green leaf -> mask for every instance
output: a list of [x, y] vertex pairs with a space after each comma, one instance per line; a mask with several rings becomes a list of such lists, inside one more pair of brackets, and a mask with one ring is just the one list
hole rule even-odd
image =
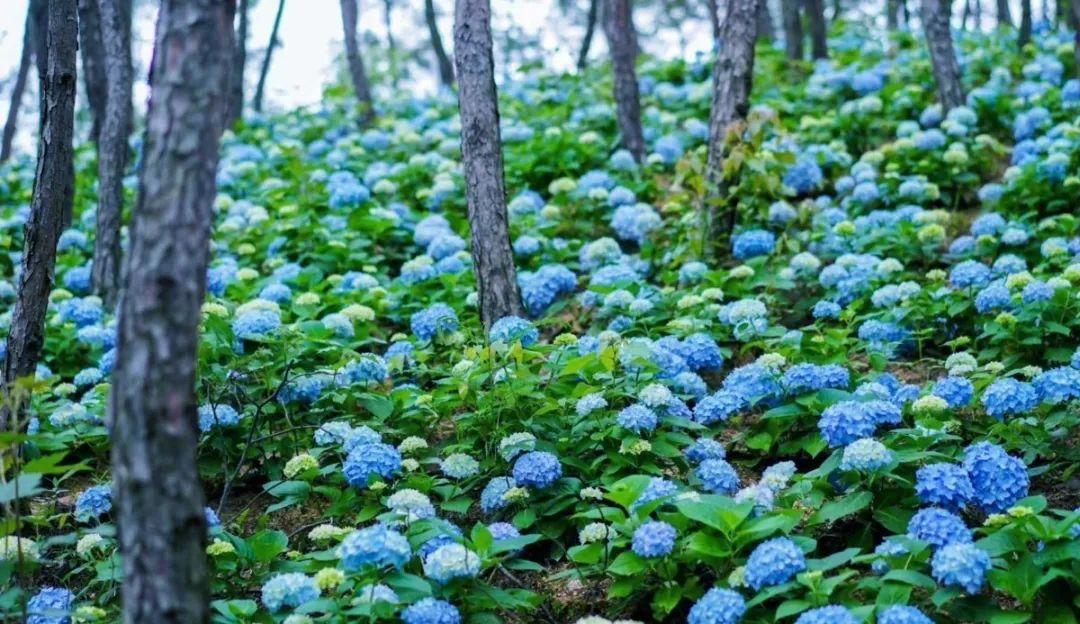
[[40, 486], [42, 475], [39, 473], [23, 472], [14, 479], [0, 485], [0, 504], [6, 504], [18, 499], [30, 497], [44, 491]]
[[493, 538], [490, 532], [484, 524], [477, 522], [474, 526], [471, 532], [471, 541], [476, 551], [480, 553], [486, 553], [491, 549], [493, 542]]
[[780, 604], [777, 609], [775, 615], [775, 619], [779, 620], [785, 618], [798, 614], [810, 608], [813, 604], [804, 600], [796, 600], [788, 600]]
[[612, 561], [608, 568], [608, 572], [612, 574], [626, 576], [635, 575], [644, 571], [647, 568], [645, 560], [631, 551], [627, 551], [622, 553]]
[[568, 549], [568, 554], [571, 560], [577, 563], [588, 565], [598, 563], [603, 555], [603, 543], [595, 542], [590, 544], [574, 546]]
[[732, 499], [726, 497], [709, 495], [700, 497], [697, 501], [687, 500], [679, 501], [676, 505], [680, 513], [689, 518], [721, 531], [726, 534], [732, 534], [752, 512], [753, 505], [749, 503], [739, 504]]
[[873, 493], [866, 491], [862, 491], [845, 496], [840, 499], [825, 504], [807, 521], [807, 525], [812, 525], [835, 521], [846, 516], [853, 514], [867, 507], [873, 499]]
[[809, 570], [826, 571], [834, 569], [841, 566], [850, 561], [861, 551], [859, 548], [850, 548], [833, 554], [821, 559], [812, 559], [807, 561], [807, 567]]
[[883, 576], [883, 580], [887, 580], [896, 581], [908, 585], [920, 587], [930, 590], [936, 588], [936, 583], [931, 577], [913, 570], [908, 570], [899, 569], [895, 570], [891, 570]]
[[263, 530], [253, 535], [246, 540], [252, 551], [254, 557], [257, 561], [265, 563], [272, 560], [287, 549], [288, 539], [285, 533], [279, 530]]
[[661, 619], [672, 611], [678, 604], [682, 597], [682, 586], [674, 583], [662, 587], [653, 595], [652, 607], [655, 613], [661, 616], [657, 619]]

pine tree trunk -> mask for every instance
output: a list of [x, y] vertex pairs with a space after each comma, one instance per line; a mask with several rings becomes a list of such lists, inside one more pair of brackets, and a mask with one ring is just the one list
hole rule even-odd
[[898, 29], [899, 23], [899, 18], [900, 6], [898, 0], [887, 0], [886, 10], [887, 8], [887, 29], [890, 31], [894, 31]]
[[356, 34], [358, 19], [359, 18], [357, 0], [340, 0], [341, 10], [344, 28], [344, 41], [349, 72], [356, 96], [360, 104], [360, 122], [362, 126], [368, 126], [374, 119], [374, 107], [370, 88]]
[[964, 94], [961, 81], [961, 72], [956, 57], [950, 30], [949, 0], [921, 0], [921, 16], [930, 53], [933, 71], [942, 107], [947, 111], [964, 104]]
[[717, 47], [720, 37], [720, 31], [721, 27], [719, 17], [719, 8], [717, 0], [707, 0], [706, 9], [708, 11], [713, 40], [713, 48]]
[[[260, 113], [263, 108], [266, 81], [271, 64], [274, 49], [280, 45], [278, 35], [283, 14], [285, 0], [279, 0], [270, 36], [261, 67], [255, 95], [253, 101], [253, 110]], [[355, 34], [355, 9], [354, 11], [353, 31]], [[352, 7], [356, 7], [355, 0], [352, 0]], [[360, 71], [363, 75], [363, 66], [360, 64]], [[350, 57], [350, 71], [352, 68], [352, 61]], [[370, 105], [370, 94], [367, 101]], [[342, 5], [344, 9], [345, 0], [343, 0]], [[366, 86], [366, 77], [363, 82]], [[348, 34], [345, 38], [348, 42]]]
[[487, 328], [505, 316], [524, 316], [509, 237], [497, 97], [494, 75], [493, 45], [490, 27], [490, 0], [456, 0], [454, 38], [455, 65], [459, 86], [459, 103], [461, 122], [461, 147], [471, 238], [472, 253], [482, 321]]
[[203, 497], [195, 461], [198, 438], [195, 379], [201, 305], [204, 298], [219, 142], [225, 126], [234, 36], [231, 9], [219, 0], [163, 0], [158, 21], [151, 75], [151, 92], [137, 202], [132, 221], [129, 272], [118, 318], [118, 353], [109, 405], [111, 429], [114, 488], [124, 575], [122, 598], [125, 623], [201, 624], [209, 621], [209, 586], [205, 550], [206, 532]]
[[92, 281], [94, 292], [102, 298], [107, 308], [112, 309], [118, 299], [121, 275], [121, 228], [123, 213], [123, 179], [129, 153], [128, 139], [133, 127], [132, 87], [133, 73], [131, 45], [132, 0], [96, 0], [99, 4], [107, 90], [105, 113], [98, 145], [99, 199], [96, 220]]
[[637, 48], [631, 11], [631, 0], [606, 0], [603, 15], [603, 24], [611, 55], [614, 77], [614, 95], [618, 125], [623, 147], [630, 151], [636, 161], [642, 162], [645, 155], [645, 144], [641, 125], [639, 93], [635, 67]]
[[[43, 85], [44, 105], [41, 112], [37, 163], [30, 214], [24, 229], [24, 241], [17, 295], [7, 339], [7, 354], [3, 363], [4, 392], [10, 392], [11, 384], [17, 379], [33, 376], [44, 345], [45, 317], [53, 284], [58, 240], [64, 228], [64, 214], [70, 215], [74, 191], [73, 141], [76, 82], [76, 56], [78, 44], [77, 0], [49, 0], [46, 15], [46, 77]], [[0, 408], [0, 430], [6, 430], [8, 417], [6, 408]]]
[[96, 143], [99, 139], [101, 126], [105, 117], [106, 83], [104, 60], [104, 48], [101, 36], [100, 16], [97, 0], [78, 0], [78, 15], [79, 45], [82, 62], [82, 74], [89, 107], [92, 119], [92, 125], [90, 139]]
[[800, 6], [801, 0], [781, 0], [781, 6], [784, 30], [786, 56], [792, 60], [801, 60], [803, 56], [803, 36], [800, 12]]
[[824, 5], [823, 0], [806, 0], [805, 9], [808, 17], [811, 39], [811, 50], [813, 59], [823, 59], [828, 58], [827, 30], [824, 12]]
[[18, 68], [10, 97], [9, 109], [7, 115], [0, 144], [0, 163], [6, 162], [10, 158], [20, 110], [25, 91], [31, 62], [33, 58], [32, 21], [29, 8], [25, 22], [23, 40]]
[[1012, 27], [1012, 20], [1008, 0], [996, 0], [996, 13], [999, 27], [1002, 26]]
[[443, 86], [450, 87], [454, 82], [454, 72], [453, 65], [444, 47], [438, 26], [434, 3], [434, 0], [424, 0], [425, 20], [428, 28], [431, 45], [436, 57], [440, 81]]
[[1032, 27], [1032, 13], [1031, 0], [1021, 0], [1021, 20], [1018, 38], [1018, 44], [1021, 48], [1031, 41]]
[[737, 206], [733, 203], [727, 207], [724, 215], [719, 214], [720, 203], [725, 199], [726, 191], [722, 171], [726, 138], [733, 128], [740, 127], [749, 110], [749, 99], [752, 88], [757, 7], [765, 0], [730, 0], [726, 17], [721, 27], [720, 40], [724, 43], [719, 49], [713, 70], [713, 93], [709, 124], [709, 140], [706, 173], [708, 183], [706, 243], [717, 249], [719, 240], [732, 234], [737, 216]]
[[772, 42], [775, 37], [775, 29], [772, 16], [769, 7], [768, 0], [759, 0], [756, 18], [756, 38], [763, 41]]
[[584, 71], [587, 65], [587, 59], [591, 46], [592, 40], [594, 36], [598, 13], [600, 0], [590, 0], [586, 21], [586, 29], [579, 52], [577, 59], [577, 68], [579, 72]]
[[227, 126], [231, 127], [242, 118], [244, 102], [244, 84], [247, 54], [247, 43], [249, 32], [249, 0], [238, 0], [236, 9], [238, 22], [234, 47], [234, 55], [232, 60], [229, 87], [229, 105], [227, 113]]

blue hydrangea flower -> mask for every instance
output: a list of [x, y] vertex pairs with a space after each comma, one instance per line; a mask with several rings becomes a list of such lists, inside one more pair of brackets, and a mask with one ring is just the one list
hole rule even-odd
[[641, 557], [648, 558], [662, 557], [671, 553], [674, 548], [677, 533], [674, 527], [663, 521], [651, 521], [643, 524], [633, 532], [631, 547], [634, 553]]
[[67, 589], [58, 587], [48, 586], [38, 591], [27, 603], [26, 607], [28, 616], [25, 624], [70, 624], [71, 620], [70, 615], [73, 609], [75, 595]]
[[413, 334], [422, 342], [429, 341], [441, 333], [451, 333], [458, 330], [459, 324], [458, 317], [451, 307], [443, 303], [436, 303], [410, 316], [410, 324]]
[[387, 479], [398, 473], [401, 468], [401, 455], [394, 446], [383, 443], [368, 443], [359, 445], [349, 451], [343, 466], [343, 472], [349, 484], [361, 488], [367, 487], [370, 478], [376, 476]]
[[504, 317], [493, 323], [489, 332], [489, 339], [493, 342], [511, 343], [519, 340], [523, 347], [529, 347], [539, 339], [539, 332], [529, 321], [515, 316]]
[[972, 501], [986, 513], [999, 513], [1005, 511], [1028, 494], [1029, 482], [1026, 465], [1021, 459], [1008, 455], [1004, 449], [994, 444], [985, 441], [971, 445], [965, 449], [963, 465], [973, 487]]
[[782, 390], [777, 374], [774, 370], [759, 364], [749, 364], [734, 369], [725, 379], [722, 385], [723, 390], [729, 391], [744, 398], [747, 402], [754, 402], [760, 401], [769, 404], [781, 396]]
[[871, 563], [871, 568], [874, 573], [878, 575], [882, 575], [889, 571], [891, 568], [888, 558], [896, 558], [906, 556], [909, 552], [908, 548], [898, 541], [890, 540], [885, 540], [875, 548], [874, 554], [878, 557]]
[[1032, 382], [1037, 393], [1042, 401], [1054, 404], [1059, 404], [1073, 399], [1080, 398], [1080, 371], [1072, 367], [1058, 367], [1040, 373]]
[[495, 522], [486, 526], [494, 541], [515, 539], [521, 536], [517, 528], [511, 524], [504, 522]]
[[749, 400], [741, 394], [726, 390], [720, 390], [706, 397], [697, 403], [693, 411], [693, 419], [700, 424], [707, 425], [725, 421], [733, 415], [749, 407]]
[[554, 454], [544, 451], [533, 451], [522, 455], [516, 460], [512, 472], [513, 479], [516, 483], [523, 486], [541, 489], [548, 487], [561, 477], [562, 469], [559, 460]]
[[783, 177], [783, 184], [791, 189], [798, 195], [806, 195], [821, 186], [823, 179], [823, 173], [817, 161], [811, 156], [805, 155], [799, 157], [795, 163], [789, 166]]
[[208, 404], [204, 404], [198, 408], [199, 429], [204, 433], [218, 427], [228, 427], [235, 426], [239, 421], [239, 414], [236, 409], [231, 406], [223, 404], [212, 405]]
[[835, 605], [828, 606], [811, 609], [802, 613], [795, 622], [795, 624], [858, 624], [861, 622], [846, 607]]
[[975, 299], [975, 306], [977, 311], [981, 314], [985, 314], [996, 310], [1007, 309], [1012, 305], [1012, 297], [1011, 293], [1002, 280], [996, 280], [988, 285], [977, 293]]
[[635, 404], [622, 409], [616, 418], [619, 425], [635, 433], [650, 432], [654, 430], [658, 422], [658, 418], [655, 412], [644, 405], [640, 404]]
[[336, 379], [340, 385], [345, 385], [357, 383], [383, 383], [390, 374], [384, 358], [374, 354], [366, 353], [361, 355], [359, 359], [352, 360], [337, 372]]
[[709, 459], [722, 459], [726, 456], [726, 452], [721, 443], [711, 438], [702, 438], [697, 440], [683, 452], [689, 462], [694, 463], [699, 463]]
[[634, 511], [642, 506], [658, 500], [672, 496], [678, 492], [678, 487], [675, 483], [659, 477], [653, 477], [639, 496], [631, 505], [630, 510]]
[[687, 617], [687, 624], [735, 624], [739, 621], [746, 610], [745, 599], [738, 593], [729, 589], [715, 587], [706, 592], [691, 608]]
[[1010, 378], [1004, 378], [996, 381], [986, 388], [982, 396], [981, 401], [987, 414], [1001, 421], [1006, 416], [1023, 414], [1035, 408], [1039, 402], [1038, 394], [1031, 384]]
[[89, 487], [77, 497], [74, 515], [79, 522], [87, 522], [100, 519], [100, 517], [112, 509], [112, 490], [110, 484]]
[[844, 449], [839, 469], [846, 471], [874, 472], [891, 464], [893, 460], [893, 455], [887, 447], [873, 438], [861, 438], [847, 445]]
[[893, 605], [886, 608], [878, 614], [877, 620], [877, 624], [934, 624], [932, 620], [924, 614], [916, 607], [904, 605]]
[[369, 527], [351, 532], [338, 547], [337, 554], [344, 569], [348, 571], [358, 571], [366, 567], [384, 568], [389, 566], [400, 568], [412, 557], [412, 551], [408, 541], [402, 534], [382, 524], [376, 524]]
[[838, 318], [841, 312], [841, 307], [834, 302], [827, 300], [819, 300], [814, 306], [812, 310], [812, 314], [815, 319], [833, 319]]
[[971, 382], [965, 378], [957, 376], [948, 376], [937, 381], [934, 385], [932, 390], [932, 394], [946, 401], [949, 407], [958, 408], [968, 405], [973, 397], [974, 393], [974, 388]]
[[984, 583], [986, 573], [992, 566], [989, 554], [985, 551], [970, 543], [953, 543], [941, 547], [933, 556], [931, 561], [933, 578], [941, 585], [959, 587], [969, 594], [977, 594]]
[[962, 510], [974, 496], [972, 485], [965, 470], [961, 466], [945, 463], [936, 463], [921, 467], [916, 474], [916, 494], [923, 503], [934, 505], [953, 510]]
[[284, 607], [298, 607], [319, 597], [320, 591], [313, 578], [301, 573], [282, 573], [274, 576], [263, 585], [261, 591], [262, 603], [272, 612], [278, 611]]
[[207, 506], [204, 509], [204, 519], [208, 529], [213, 530], [221, 527], [221, 522], [216, 512], [211, 507]]
[[685, 361], [692, 371], [709, 371], [718, 369], [722, 366], [724, 359], [719, 346], [712, 337], [704, 333], [695, 333], [680, 341], [676, 351]]
[[714, 458], [702, 461], [695, 471], [695, 475], [702, 483], [706, 490], [715, 494], [733, 495], [739, 488], [740, 484], [739, 478], [733, 467], [725, 459]]
[[735, 236], [733, 242], [733, 255], [740, 260], [744, 260], [759, 256], [771, 254], [775, 250], [776, 238], [774, 234], [766, 230], [755, 229], [744, 231]]
[[295, 377], [282, 386], [278, 394], [278, 401], [283, 404], [293, 403], [294, 402], [309, 405], [315, 402], [319, 397], [327, 381], [327, 377], [323, 375], [306, 375]]
[[403, 610], [401, 616], [403, 624], [461, 624], [461, 617], [458, 609], [449, 602], [429, 597], [424, 598]]
[[938, 508], [931, 507], [919, 510], [909, 521], [907, 529], [910, 537], [926, 542], [935, 547], [939, 547], [954, 543], [970, 543], [972, 539], [971, 531], [960, 517], [948, 511]]
[[445, 583], [457, 578], [469, 578], [474, 577], [479, 573], [481, 562], [478, 555], [461, 544], [454, 542], [441, 545], [423, 559], [424, 575], [438, 583]]
[[455, 479], [464, 479], [475, 475], [479, 470], [479, 462], [475, 459], [468, 455], [463, 453], [457, 453], [447, 456], [440, 464], [440, 468], [446, 476]]
[[842, 401], [826, 407], [818, 421], [818, 427], [821, 434], [830, 447], [845, 446], [861, 438], [871, 437], [879, 423], [875, 415], [867, 408], [868, 404], [855, 401]]
[[990, 281], [992, 276], [991, 269], [984, 264], [974, 260], [967, 260], [954, 266], [950, 272], [949, 277], [949, 281], [954, 287], [959, 288], [975, 287], [980, 288], [987, 285]]
[[789, 368], [782, 376], [781, 383], [786, 391], [790, 394], [799, 394], [816, 391], [828, 388], [841, 389], [848, 387], [850, 383], [849, 371], [845, 367], [838, 365], [819, 365], [808, 363], [800, 363]]
[[746, 563], [745, 570], [745, 579], [748, 585], [756, 591], [760, 589], [785, 583], [799, 573], [806, 569], [805, 557], [801, 549], [791, 540], [785, 537], [778, 537], [760, 543], [752, 552]]
[[509, 503], [504, 497], [506, 492], [517, 485], [515, 481], [509, 477], [497, 477], [490, 480], [485, 486], [481, 493], [480, 502], [482, 512], [486, 514], [506, 507]]

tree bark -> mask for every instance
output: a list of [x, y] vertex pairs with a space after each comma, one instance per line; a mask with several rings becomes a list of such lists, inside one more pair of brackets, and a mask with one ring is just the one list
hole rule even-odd
[[900, 4], [898, 0], [887, 0], [886, 10], [887, 28], [890, 31], [894, 31], [898, 29], [899, 23]]
[[110, 397], [113, 475], [120, 544], [124, 562], [123, 613], [125, 623], [198, 624], [209, 621], [209, 587], [205, 551], [206, 532], [203, 497], [195, 461], [198, 431], [194, 390], [200, 313], [204, 295], [219, 143], [226, 121], [233, 36], [232, 12], [228, 4], [217, 0], [162, 0], [151, 72], [151, 92], [137, 202], [131, 229], [131, 252], [127, 283], [118, 318], [118, 354]]
[[[74, 191], [73, 143], [78, 27], [76, 0], [51, 0], [48, 4], [46, 18], [47, 69], [43, 89], [45, 104], [42, 108], [40, 122], [41, 131], [30, 215], [24, 228], [24, 243], [17, 295], [7, 340], [7, 354], [3, 363], [4, 391], [9, 393], [14, 380], [34, 375], [44, 344], [45, 317], [53, 284], [58, 240], [64, 226], [64, 214], [70, 215]], [[0, 409], [0, 430], [6, 429], [8, 417], [5, 407]]]
[[2, 141], [0, 145], [0, 163], [6, 162], [11, 156], [13, 140], [17, 128], [18, 116], [24, 95], [30, 67], [33, 57], [33, 23], [29, 8], [25, 22], [23, 40], [18, 68], [10, 97], [9, 109], [3, 130]]
[[716, 246], [721, 237], [729, 236], [734, 229], [737, 216], [737, 207], [733, 202], [722, 217], [719, 213], [719, 205], [726, 194], [722, 171], [726, 138], [733, 128], [741, 125], [749, 110], [749, 98], [751, 93], [755, 52], [756, 19], [759, 4], [766, 0], [730, 0], [728, 13], [722, 25], [720, 39], [723, 43], [719, 50], [713, 69], [713, 93], [709, 124], [709, 141], [706, 167], [708, 224], [705, 230], [707, 244]]
[[1031, 0], [1021, 0], [1021, 19], [1018, 37], [1018, 44], [1021, 48], [1031, 41], [1032, 27], [1032, 13]]
[[707, 0], [706, 9], [708, 11], [711, 30], [713, 38], [713, 47], [716, 48], [718, 44], [720, 36], [720, 31], [721, 27], [719, 17], [719, 8], [717, 0]]
[[459, 86], [459, 105], [461, 121], [461, 147], [475, 276], [478, 290], [481, 318], [486, 328], [505, 316], [524, 316], [509, 237], [498, 107], [494, 73], [493, 46], [490, 25], [490, 0], [456, 0], [454, 38], [455, 63]]
[[45, 86], [48, 70], [48, 53], [47, 49], [48, 27], [48, 0], [30, 0], [30, 11], [33, 24], [32, 28], [34, 35], [31, 39], [34, 49], [34, 55], [38, 78], [39, 118], [39, 136], [41, 131], [40, 122], [42, 121], [41, 117], [45, 107]]
[[106, 86], [104, 47], [101, 36], [101, 23], [97, 0], [78, 0], [79, 44], [82, 62], [82, 73], [85, 90], [92, 119], [91, 140], [97, 143], [105, 114]]
[[805, 0], [805, 9], [808, 19], [810, 31], [812, 58], [816, 60], [828, 58], [827, 32], [824, 10], [824, 4], [823, 0]]
[[781, 8], [783, 21], [786, 56], [792, 60], [801, 60], [803, 56], [803, 35], [800, 12], [800, 6], [801, 0], [781, 0]]
[[244, 102], [244, 84], [247, 54], [247, 44], [249, 32], [249, 0], [238, 0], [236, 10], [238, 22], [234, 46], [233, 47], [234, 53], [231, 66], [229, 89], [229, 105], [227, 113], [227, 126], [232, 126], [242, 118]]
[[1008, 2], [1008, 0], [996, 0], [996, 11], [999, 27], [1001, 26], [1012, 27], [1012, 23], [1011, 14]]
[[392, 86], [397, 87], [399, 80], [397, 58], [397, 48], [392, 29], [392, 20], [393, 0], [384, 0], [384, 27], [386, 31], [388, 51], [389, 70]]
[[92, 283], [95, 294], [101, 297], [107, 308], [115, 306], [119, 294], [121, 274], [121, 227], [123, 215], [123, 179], [129, 153], [128, 140], [133, 126], [132, 88], [133, 72], [131, 45], [132, 0], [96, 0], [99, 6], [101, 25], [101, 37], [105, 51], [106, 97], [105, 115], [98, 144], [99, 199], [97, 212], [92, 269]]
[[587, 65], [587, 58], [595, 32], [600, 0], [590, 0], [588, 11], [586, 18], [586, 29], [579, 52], [577, 59], [577, 68], [579, 72], [584, 71]]
[[770, 9], [767, 0], [759, 0], [756, 18], [756, 38], [763, 41], [772, 42], [775, 36], [775, 29]]
[[340, 0], [341, 10], [344, 28], [344, 41], [349, 72], [356, 96], [360, 104], [360, 122], [362, 126], [368, 126], [374, 119], [374, 110], [372, 96], [356, 34], [358, 19], [358, 13], [357, 0]]
[[[280, 45], [278, 35], [283, 14], [285, 0], [279, 0], [267, 47], [263, 59], [253, 103], [253, 108], [257, 113], [263, 110], [265, 87], [274, 49]], [[341, 3], [344, 11], [345, 0]], [[355, 9], [355, 0], [351, 0]], [[352, 67], [352, 60], [350, 59], [350, 70]], [[354, 23], [353, 33], [355, 31], [355, 18]], [[363, 73], [362, 64], [360, 72]], [[348, 41], [348, 33], [345, 37]]]
[[950, 30], [950, 6], [948, 0], [921, 0], [921, 15], [930, 53], [933, 71], [942, 107], [947, 111], [964, 104], [964, 94], [961, 81], [961, 71], [957, 61]]
[[604, 29], [611, 55], [614, 77], [614, 95], [618, 125], [623, 147], [630, 151], [637, 162], [643, 162], [645, 154], [645, 144], [641, 125], [639, 93], [635, 67], [637, 49], [631, 10], [631, 0], [606, 0], [603, 15]]
[[444, 47], [437, 22], [434, 0], [424, 0], [424, 11], [432, 48], [436, 56], [440, 81], [443, 86], [450, 87], [454, 82], [454, 71], [453, 66]]

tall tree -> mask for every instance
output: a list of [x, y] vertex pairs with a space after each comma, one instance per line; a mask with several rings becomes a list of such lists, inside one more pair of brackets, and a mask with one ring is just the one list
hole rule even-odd
[[82, 62], [82, 73], [85, 91], [92, 117], [91, 140], [98, 141], [105, 114], [106, 86], [104, 48], [101, 36], [101, 26], [97, 0], [78, 0], [78, 14], [79, 46]]
[[[253, 109], [258, 112], [262, 112], [266, 81], [271, 63], [274, 49], [281, 44], [278, 36], [282, 19], [285, 4], [285, 0], [279, 0], [267, 47], [264, 54], [253, 102]], [[350, 59], [350, 70], [353, 62]], [[355, 0], [352, 1], [355, 10]], [[344, 0], [342, 4], [344, 10]], [[361, 64], [361, 74], [363, 69]]]
[[27, 16], [25, 20], [23, 39], [18, 67], [10, 96], [10, 101], [0, 146], [0, 163], [6, 162], [10, 158], [14, 136], [17, 129], [18, 117], [24, 95], [31, 63], [33, 59], [33, 24], [31, 12], [28, 6]]
[[[34, 374], [44, 343], [45, 318], [53, 282], [58, 240], [63, 229], [65, 215], [70, 215], [74, 192], [73, 141], [78, 37], [76, 0], [50, 0], [47, 7], [46, 32], [47, 68], [43, 87], [44, 103], [40, 112], [40, 135], [30, 214], [24, 229], [24, 243], [18, 282], [18, 291], [7, 339], [7, 354], [3, 363], [3, 384], [9, 393], [14, 381]], [[0, 407], [0, 430], [7, 428], [7, 415]]]
[[961, 71], [956, 57], [950, 30], [950, 4], [948, 0], [921, 0], [921, 16], [931, 58], [932, 66], [941, 105], [947, 111], [964, 103], [964, 94], [961, 82]]
[[618, 125], [621, 135], [621, 143], [633, 156], [639, 162], [643, 161], [645, 154], [645, 143], [641, 126], [639, 93], [635, 67], [637, 51], [636, 36], [632, 19], [631, 0], [606, 0], [603, 15], [604, 29], [611, 55], [614, 77], [614, 95]]
[[772, 42], [775, 36], [773, 19], [771, 14], [767, 0], [759, 0], [756, 18], [756, 39], [765, 41]]
[[887, 0], [886, 11], [887, 29], [890, 31], [894, 31], [898, 29], [899, 24], [900, 4], [898, 0]]
[[1012, 20], [1008, 0], [996, 0], [996, 13], [999, 27], [1003, 26], [1012, 27]]
[[399, 80], [397, 57], [398, 56], [396, 42], [393, 33], [392, 22], [393, 0], [384, 0], [384, 27], [387, 39], [389, 66], [389, 70], [392, 86], [397, 87]]
[[92, 269], [92, 283], [94, 291], [110, 309], [117, 303], [121, 276], [121, 250], [120, 235], [123, 212], [123, 178], [129, 155], [128, 140], [133, 126], [132, 90], [133, 70], [131, 48], [132, 0], [96, 0], [99, 5], [107, 91], [105, 113], [98, 144], [99, 199], [97, 212]]
[[577, 60], [577, 68], [579, 72], [586, 68], [588, 55], [595, 32], [595, 28], [598, 16], [600, 0], [589, 0], [589, 5], [586, 17], [586, 29], [578, 55]]
[[[30, 15], [33, 23], [32, 28], [34, 35], [31, 39], [34, 47], [35, 64], [37, 69], [39, 89], [38, 88], [39, 111], [43, 109], [45, 105], [45, 86], [48, 70], [48, 53], [47, 49], [48, 29], [48, 0], [30, 0]], [[39, 112], [39, 123], [42, 117]], [[41, 129], [39, 126], [39, 134]]]
[[360, 121], [363, 126], [369, 125], [374, 119], [374, 109], [371, 91], [356, 34], [359, 15], [358, 11], [357, 0], [340, 0], [340, 4], [344, 29], [344, 41], [348, 68], [355, 94], [360, 103]]
[[824, 11], [824, 4], [823, 0], [805, 0], [805, 10], [807, 15], [809, 26], [811, 42], [811, 53], [813, 59], [824, 59], [828, 57], [827, 34], [827, 29]]
[[727, 206], [725, 214], [720, 216], [718, 209], [726, 194], [722, 171], [725, 145], [729, 133], [740, 126], [748, 113], [755, 55], [756, 19], [759, 4], [766, 0], [730, 0], [728, 12], [722, 24], [720, 38], [723, 43], [718, 52], [713, 69], [713, 93], [709, 124], [709, 138], [706, 174], [708, 185], [708, 225], [705, 232], [708, 245], [716, 246], [719, 239], [733, 232], [737, 216], [737, 206], [733, 203]]
[[1031, 0], [1020, 0], [1021, 8], [1021, 19], [1018, 37], [1018, 45], [1022, 47], [1031, 41], [1032, 29], [1032, 11]]
[[434, 0], [424, 0], [424, 13], [432, 48], [436, 56], [440, 81], [443, 86], [450, 87], [454, 82], [454, 69], [443, 44], [437, 21]]
[[792, 60], [801, 60], [803, 56], [803, 35], [800, 11], [801, 0], [781, 0], [781, 9], [783, 21], [785, 50], [788, 58]]
[[1072, 27], [1074, 34], [1074, 50], [1075, 64], [1077, 72], [1077, 77], [1080, 78], [1080, 0], [1071, 0]]
[[456, 0], [454, 35], [455, 68], [459, 84], [459, 105], [461, 121], [461, 147], [475, 277], [478, 290], [481, 318], [486, 328], [507, 315], [523, 316], [523, 311], [509, 237], [497, 96], [494, 78], [493, 45], [490, 24], [490, 0]]
[[237, 18], [237, 26], [232, 58], [229, 88], [229, 104], [227, 112], [227, 125], [231, 126], [241, 119], [243, 113], [244, 99], [244, 84], [247, 55], [247, 44], [249, 32], [249, 0], [237, 0], [236, 8]]
[[111, 428], [113, 477], [124, 577], [122, 589], [124, 623], [203, 623], [209, 620], [209, 583], [206, 566], [204, 502], [195, 461], [198, 438], [195, 380], [200, 310], [204, 295], [219, 143], [226, 121], [233, 34], [232, 9], [220, 0], [163, 0], [158, 20], [151, 74], [151, 91], [136, 209], [133, 213], [129, 269], [118, 318], [118, 352], [109, 407]]
[[713, 40], [713, 47], [715, 48], [718, 44], [721, 27], [719, 16], [719, 8], [717, 0], [706, 0], [706, 10], [708, 14]]

